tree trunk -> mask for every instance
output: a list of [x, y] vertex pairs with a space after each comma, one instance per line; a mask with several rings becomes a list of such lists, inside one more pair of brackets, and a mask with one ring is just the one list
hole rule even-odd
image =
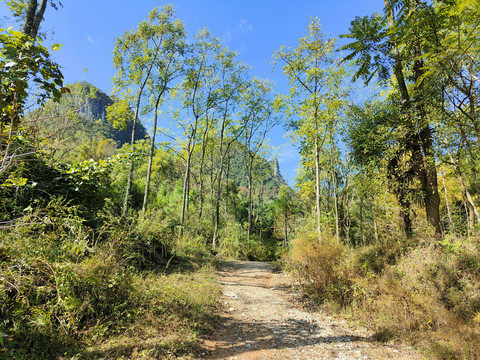
[[347, 148], [345, 148], [344, 161], [345, 161], [344, 168], [345, 169], [343, 179], [344, 184], [343, 191], [342, 201], [343, 207], [343, 218], [342, 222], [345, 235], [345, 241], [350, 244], [350, 230], [351, 226], [350, 211], [350, 204], [352, 200], [349, 193], [350, 189], [349, 174], [349, 164], [348, 157]]
[[[157, 54], [155, 56], [147, 71], [145, 78], [143, 82], [140, 86], [139, 93], [138, 91], [133, 123], [132, 122], [131, 144], [134, 151], [136, 127], [139, 115], [141, 99], [143, 91], [150, 76]], [[133, 180], [134, 163], [133, 160], [130, 163], [129, 169], [126, 189], [123, 207], [122, 217], [126, 216], [129, 208], [130, 196]]]
[[412, 224], [410, 216], [410, 206], [411, 206], [410, 202], [407, 198], [406, 194], [402, 191], [398, 194], [397, 198], [399, 202], [400, 206], [399, 219], [400, 217], [400, 227], [402, 231], [407, 238], [412, 238], [413, 234]]
[[468, 160], [473, 178], [474, 183], [477, 196], [477, 201], [480, 197], [480, 186], [478, 182], [478, 177], [476, 169], [476, 157], [472, 150], [472, 145], [470, 140], [466, 134], [465, 131], [463, 124], [459, 121], [457, 123], [462, 140], [469, 155]]
[[222, 185], [222, 178], [224, 163], [224, 158], [221, 154], [219, 173], [217, 179], [217, 187], [215, 197], [215, 222], [213, 238], [212, 243], [212, 247], [215, 248], [217, 244], [217, 241], [220, 224], [220, 201]]
[[182, 198], [182, 206], [180, 223], [181, 227], [180, 234], [181, 236], [183, 233], [183, 228], [185, 220], [186, 211], [188, 210], [189, 190], [190, 186], [189, 181], [190, 183], [190, 174], [191, 160], [195, 144], [194, 136], [196, 129], [195, 130], [192, 137], [189, 140], [187, 151], [186, 167], [184, 177], [183, 189]]
[[201, 218], [203, 213], [204, 198], [203, 189], [204, 185], [203, 176], [203, 170], [204, 166], [206, 149], [208, 142], [208, 134], [209, 126], [208, 119], [206, 119], [207, 124], [206, 122], [205, 130], [203, 134], [202, 147], [202, 153], [200, 165], [199, 181], [200, 185], [199, 196], [200, 194], [200, 201], [198, 217]]
[[157, 127], [158, 113], [158, 109], [160, 101], [166, 88], [165, 86], [157, 97], [155, 104], [154, 115], [154, 119], [153, 130], [150, 147], [149, 154], [149, 159], [146, 178], [146, 183], [142, 208], [142, 215], [144, 216], [146, 212], [147, 208], [148, 198], [150, 186], [153, 158], [155, 147], [155, 140]]
[[247, 241], [250, 241], [251, 232], [252, 218], [253, 207], [252, 194], [252, 186], [253, 188], [252, 179], [253, 158], [250, 154], [249, 157], [249, 166], [247, 170], [248, 190], [248, 220], [247, 237]]
[[318, 240], [320, 244], [322, 241], [321, 214], [320, 191], [320, 179], [319, 156], [319, 150], [318, 137], [315, 133], [315, 146], [314, 150], [315, 152], [315, 188], [316, 214], [317, 228]]
[[259, 204], [259, 208], [258, 215], [259, 213], [260, 222], [259, 237], [261, 241], [263, 238], [263, 219], [264, 195], [264, 185], [262, 180], [261, 191], [260, 190]]
[[377, 244], [378, 244], [379, 240], [378, 224], [377, 219], [375, 205], [373, 197], [372, 200], [372, 214], [374, 230], [374, 237]]
[[448, 219], [449, 219], [450, 230], [453, 231], [455, 230], [454, 224], [451, 212], [450, 203], [449, 201], [447, 188], [445, 178], [445, 173], [441, 174], [442, 179], [444, 188], [445, 199], [446, 203]]
[[[436, 235], [441, 234], [440, 217], [440, 200], [438, 190], [438, 183], [432, 137], [432, 130], [428, 124], [427, 113], [423, 99], [417, 99], [415, 103], [422, 121], [421, 127], [419, 134], [420, 142], [423, 152], [422, 156], [423, 164], [420, 169], [420, 175], [423, 193], [424, 193], [424, 202], [426, 213], [427, 221], [434, 227]], [[420, 46], [418, 44], [415, 51], [417, 58], [414, 62], [414, 73], [416, 82], [420, 82], [423, 75], [423, 62], [421, 58]], [[421, 83], [416, 86], [416, 92], [423, 92], [423, 86]]]
[[[215, 249], [216, 246], [220, 224], [220, 201], [222, 186], [223, 172], [225, 161], [229, 154], [231, 145], [236, 141], [236, 138], [229, 141], [227, 143], [225, 151], [223, 150], [224, 146], [225, 132], [225, 124], [226, 112], [222, 124], [220, 135], [220, 162], [219, 171], [216, 179], [217, 183], [217, 186], [215, 198], [215, 207], [214, 228], [214, 232], [213, 236], [212, 245]], [[230, 160], [228, 161], [227, 176], [227, 189], [228, 187], [228, 180], [230, 168]], [[227, 207], [228, 205], [228, 194], [227, 196]]]
[[144, 216], [146, 212], [147, 208], [148, 198], [150, 186], [152, 168], [153, 158], [155, 147], [155, 138], [157, 126], [158, 113], [158, 109], [156, 108], [155, 107], [154, 122], [153, 131], [151, 141], [149, 153], [149, 158], [146, 177], [146, 183], [145, 187], [143, 203], [142, 208], [142, 215]]
[[359, 217], [359, 221], [360, 239], [361, 243], [363, 246], [365, 242], [364, 239], [364, 228], [363, 209], [364, 209], [363, 202], [363, 196], [360, 196], [360, 202]]
[[434, 155], [433, 154], [433, 146], [431, 136], [431, 129], [427, 124], [421, 132], [422, 145], [424, 153], [423, 155], [424, 163], [424, 181], [422, 181], [423, 188], [425, 195], [425, 205], [427, 220], [434, 228], [436, 234], [441, 234], [440, 217], [440, 200], [438, 190], [437, 174]]
[[43, 16], [46, 9], [47, 4], [47, 0], [42, 0], [39, 6], [37, 0], [30, 0], [28, 6], [24, 22], [22, 29], [22, 33], [34, 39], [37, 37], [40, 24], [43, 19]]
[[331, 170], [332, 177], [332, 181], [334, 200], [335, 220], [336, 236], [337, 240], [340, 240], [340, 236], [339, 215], [338, 204], [337, 183], [337, 177], [334, 165], [333, 156], [332, 158], [331, 165], [332, 169]]
[[[426, 118], [425, 100], [419, 98], [414, 102], [421, 119], [420, 129], [418, 135], [423, 153], [419, 153], [418, 145], [414, 144], [411, 148], [414, 153], [412, 157], [418, 157], [419, 175], [424, 195], [424, 204], [426, 212], [427, 220], [434, 228], [437, 234], [441, 234], [440, 221], [440, 210], [439, 212], [440, 201], [438, 191], [437, 175], [432, 141], [431, 130]], [[394, 72], [402, 98], [402, 106], [407, 116], [411, 108], [410, 99], [403, 72], [403, 68], [397, 44], [395, 43], [395, 39], [391, 36], [391, 41], [393, 42]], [[419, 93], [422, 97], [423, 87], [421, 80], [423, 73], [423, 62], [419, 39], [414, 39], [414, 46], [415, 58], [413, 62], [414, 77], [416, 82], [415, 87], [415, 93]], [[395, 26], [394, 21], [394, 11], [389, 0], [384, 0], [385, 8], [390, 11], [390, 20], [389, 24], [392, 29]], [[412, 11], [416, 11], [416, 5], [412, 4]], [[412, 127], [412, 134], [418, 131]], [[413, 139], [417, 139], [416, 135]]]
[[226, 204], [224, 213], [224, 217], [226, 218], [228, 214], [228, 210], [230, 201], [230, 188], [229, 184], [230, 166], [230, 160], [228, 157], [227, 162], [227, 167], [225, 177], [226, 177], [225, 181], [226, 187], [226, 198], [225, 202]]
[[[455, 170], [458, 179], [461, 186], [463, 197], [464, 195], [464, 201], [466, 205], [469, 210], [470, 218], [473, 219], [473, 224], [471, 219], [470, 222], [470, 227], [473, 228], [475, 217], [478, 223], [480, 223], [480, 213], [475, 205], [472, 197], [464, 181], [460, 168], [458, 160], [454, 160], [451, 154], [449, 154], [450, 158]], [[458, 153], [457, 156], [458, 159]]]

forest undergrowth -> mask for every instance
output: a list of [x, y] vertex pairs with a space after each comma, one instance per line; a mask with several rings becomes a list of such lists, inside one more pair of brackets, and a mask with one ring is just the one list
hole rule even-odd
[[354, 322], [374, 330], [373, 340], [408, 343], [421, 350], [429, 359], [480, 359], [480, 257], [480, 240], [478, 236], [467, 237], [451, 235], [444, 238], [418, 235], [410, 239], [390, 237], [365, 246], [349, 247], [331, 237], [319, 244], [316, 236], [302, 234], [293, 241], [291, 252], [284, 258], [286, 267], [295, 273], [302, 282], [305, 295], [328, 312], [340, 314]]
[[0, 249], [0, 312], [2, 320], [0, 327], [0, 358], [7, 359], [92, 359], [96, 358], [135, 359], [173, 358], [195, 352], [199, 335], [211, 330], [219, 297], [219, 289], [216, 282], [211, 257], [197, 249], [181, 250], [175, 246], [176, 239], [165, 234], [168, 229], [151, 217], [135, 220], [106, 219], [105, 225], [93, 233], [71, 207], [56, 204], [55, 210], [38, 209], [18, 220], [22, 224], [7, 230], [0, 230], [2, 241]]

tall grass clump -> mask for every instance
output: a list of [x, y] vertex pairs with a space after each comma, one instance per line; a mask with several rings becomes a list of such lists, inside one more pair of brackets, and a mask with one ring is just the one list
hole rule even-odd
[[317, 235], [312, 233], [301, 233], [298, 237], [293, 240], [291, 246], [291, 250], [287, 256], [287, 261], [292, 268], [294, 272], [299, 278], [304, 280], [304, 287], [308, 293], [321, 303], [327, 303], [331, 301], [335, 301], [341, 306], [347, 306], [352, 300], [353, 285], [345, 259], [346, 249], [339, 241], [332, 237], [324, 237], [320, 242]]

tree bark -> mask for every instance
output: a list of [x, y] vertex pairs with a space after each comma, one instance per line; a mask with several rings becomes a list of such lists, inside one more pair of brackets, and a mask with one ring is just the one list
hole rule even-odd
[[185, 220], [186, 211], [188, 210], [189, 193], [190, 183], [190, 175], [191, 159], [194, 151], [195, 143], [195, 139], [198, 121], [196, 118], [188, 144], [187, 149], [187, 153], [186, 166], [185, 170], [183, 187], [182, 202], [182, 206], [180, 224], [181, 225], [180, 232], [180, 237], [183, 233], [183, 228]]
[[199, 175], [200, 191], [199, 189], [200, 201], [198, 217], [201, 218], [203, 213], [204, 197], [203, 190], [204, 186], [203, 175], [203, 171], [205, 160], [206, 146], [207, 148], [208, 142], [208, 132], [210, 124], [207, 117], [206, 122], [205, 131], [203, 132], [202, 147], [202, 153], [200, 165]]
[[379, 240], [378, 224], [376, 212], [374, 200], [374, 198], [372, 198], [372, 214], [374, 230], [374, 237], [377, 244], [378, 244]]
[[[142, 94], [145, 87], [149, 78], [154, 64], [157, 56], [155, 53], [153, 60], [148, 69], [145, 77], [143, 81], [140, 86], [139, 93], [138, 91], [134, 116], [132, 125], [131, 142], [132, 147], [134, 147], [135, 143], [136, 126], [138, 121], [139, 114]], [[122, 217], [126, 216], [129, 208], [130, 196], [133, 180], [134, 162], [133, 159], [130, 163], [129, 169], [126, 189], [123, 207]]]
[[337, 194], [338, 188], [337, 181], [337, 177], [334, 165], [334, 149], [333, 140], [332, 143], [332, 147], [331, 152], [332, 150], [331, 163], [331, 169], [332, 181], [334, 200], [335, 220], [336, 236], [337, 240], [340, 240], [340, 229], [339, 220], [338, 199], [338, 192]]
[[314, 147], [315, 155], [315, 194], [316, 214], [317, 230], [319, 244], [323, 241], [322, 236], [321, 218], [320, 187], [320, 179], [319, 156], [319, 151], [318, 136], [319, 135], [315, 134], [315, 149]]
[[365, 244], [364, 225], [364, 219], [363, 215], [364, 207], [363, 197], [364, 196], [360, 195], [360, 199], [359, 220], [360, 236], [361, 244], [363, 245]]
[[148, 166], [147, 168], [146, 183], [142, 208], [142, 215], [144, 216], [146, 212], [147, 208], [148, 198], [150, 186], [152, 168], [153, 158], [155, 147], [155, 139], [157, 127], [158, 113], [158, 107], [162, 96], [165, 90], [165, 86], [157, 97], [155, 105], [154, 114], [154, 118], [153, 131], [150, 145]]
[[[418, 132], [412, 125], [412, 135], [415, 134], [411, 139], [414, 143], [410, 150], [415, 153], [411, 156], [417, 159], [419, 170], [419, 175], [424, 196], [424, 204], [426, 212], [427, 220], [435, 229], [436, 234], [441, 234], [440, 221], [440, 213], [439, 209], [440, 203], [435, 162], [431, 129], [426, 118], [426, 111], [423, 99], [416, 99], [415, 105], [422, 121]], [[411, 110], [411, 103], [403, 72], [403, 67], [395, 39], [391, 35], [391, 40], [393, 43], [394, 73], [402, 98], [402, 106], [406, 116], [413, 116], [409, 113]], [[413, 65], [416, 93], [423, 93], [424, 88], [421, 80], [423, 73], [423, 62], [419, 39], [414, 39], [414, 47], [415, 59]], [[384, 0], [385, 7], [390, 13], [390, 20], [389, 24], [392, 29], [395, 25], [395, 21], [393, 8], [389, 0]], [[408, 219], [404, 219], [406, 228], [408, 223], [412, 224]], [[415, 3], [412, 9], [415, 10]], [[417, 137], [419, 141], [417, 145]]]
[[[247, 237], [247, 241], [249, 241], [251, 236], [252, 215], [253, 209], [253, 203], [252, 199], [253, 189], [252, 190], [253, 184], [253, 173], [253, 158], [250, 154], [249, 157], [249, 166], [247, 170], [248, 192], [248, 220]], [[248, 148], [247, 151], [249, 151]]]
[[445, 199], [447, 210], [448, 219], [449, 219], [450, 230], [454, 231], [455, 229], [453, 220], [451, 212], [450, 204], [448, 194], [445, 178], [445, 174], [444, 173], [441, 175], [442, 179], [444, 188]]
[[47, 4], [47, 0], [42, 0], [38, 6], [38, 0], [30, 0], [27, 9], [23, 26], [22, 27], [22, 33], [34, 39], [37, 37], [40, 24], [43, 19], [44, 13], [46, 9]]
[[[464, 195], [464, 201], [466, 205], [469, 210], [470, 217], [474, 221], [470, 220], [470, 227], [473, 228], [475, 217], [478, 223], [480, 223], [480, 213], [474, 202], [472, 197], [464, 181], [462, 173], [460, 169], [459, 162], [457, 158], [455, 161], [450, 153], [449, 154], [450, 159], [457, 175], [457, 177], [461, 186], [463, 197]], [[458, 158], [458, 153], [457, 156]]]
[[[415, 103], [422, 121], [419, 136], [421, 145], [423, 152], [423, 164], [420, 173], [422, 188], [424, 195], [424, 201], [427, 220], [433, 227], [437, 235], [441, 234], [440, 219], [440, 200], [438, 190], [438, 183], [432, 137], [432, 131], [428, 123], [427, 117], [427, 113], [423, 99], [416, 99]], [[414, 73], [416, 84], [416, 88], [417, 92], [424, 93], [424, 87], [421, 81], [423, 74], [423, 61], [421, 58], [421, 50], [417, 38], [415, 48], [416, 61], [414, 59]]]

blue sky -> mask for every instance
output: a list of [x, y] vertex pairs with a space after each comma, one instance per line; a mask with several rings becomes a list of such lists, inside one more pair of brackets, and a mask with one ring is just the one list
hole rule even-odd
[[[115, 72], [112, 62], [112, 53], [115, 37], [121, 36], [125, 31], [136, 27], [154, 7], [172, 3], [177, 10], [177, 17], [184, 22], [189, 35], [193, 36], [198, 30], [207, 27], [213, 36], [220, 38], [227, 47], [238, 52], [241, 60], [253, 67], [251, 75], [271, 79], [277, 83], [277, 92], [285, 94], [288, 90], [285, 79], [279, 68], [274, 71], [268, 62], [274, 52], [283, 45], [294, 48], [299, 38], [304, 36], [311, 17], [320, 17], [324, 32], [334, 38], [347, 32], [350, 22], [357, 16], [363, 16], [382, 10], [383, 0], [227, 0], [180, 0], [168, 2], [148, 0], [61, 0], [64, 6], [57, 11], [51, 8], [47, 9], [42, 29], [48, 34], [48, 41], [63, 44], [62, 48], [53, 56], [61, 66], [67, 83], [86, 80], [109, 94], [112, 87], [111, 79]], [[282, 175], [293, 186], [299, 159], [296, 149], [289, 144], [289, 139], [284, 137], [283, 127], [277, 127], [270, 135], [270, 143], [276, 147]], [[0, 18], [10, 14], [4, 2], [0, 2]]]

